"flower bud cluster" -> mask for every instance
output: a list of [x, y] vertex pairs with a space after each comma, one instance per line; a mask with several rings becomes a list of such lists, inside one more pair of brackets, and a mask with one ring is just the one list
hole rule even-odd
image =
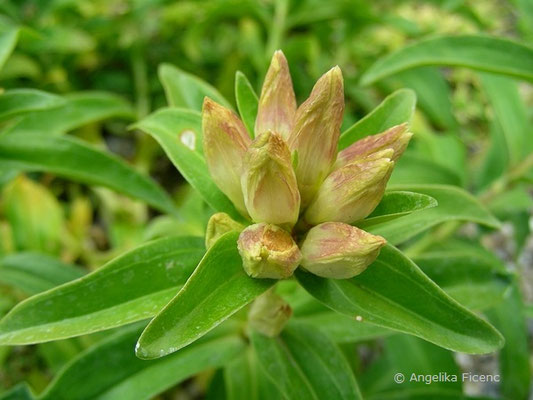
[[382, 237], [370, 234], [351, 225], [367, 217], [380, 202], [395, 164], [406, 148], [412, 135], [404, 123], [379, 134], [365, 137], [338, 153], [337, 149], [344, 108], [343, 80], [341, 70], [336, 66], [323, 75], [315, 84], [308, 98], [298, 108], [287, 61], [280, 50], [274, 54], [262, 88], [252, 141], [251, 136], [236, 114], [208, 98], [203, 103], [203, 147], [208, 169], [215, 183], [245, 218], [253, 222], [245, 227], [224, 214], [215, 214], [209, 223], [206, 243], [209, 247], [220, 235], [229, 230], [241, 231], [238, 246], [246, 273], [252, 277], [282, 279], [290, 277], [299, 265], [306, 270], [321, 277], [340, 279], [350, 278], [361, 273], [374, 261], [385, 241]]

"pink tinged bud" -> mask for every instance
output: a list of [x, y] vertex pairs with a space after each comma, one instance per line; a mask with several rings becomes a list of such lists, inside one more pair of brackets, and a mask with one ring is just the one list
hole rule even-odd
[[334, 67], [320, 78], [315, 85], [309, 97], [297, 110], [293, 130], [289, 138], [289, 144], [290, 150], [296, 152], [297, 162], [295, 166], [296, 175], [302, 199], [302, 207], [308, 205], [329, 172], [336, 158], [338, 141], [344, 108], [343, 79], [341, 71], [339, 67]]
[[247, 215], [242, 194], [240, 180], [243, 158], [251, 142], [250, 138], [242, 122], [233, 112], [206, 97], [204, 101], [202, 112], [203, 145], [204, 153], [209, 171], [216, 185], [234, 204], [242, 214]]
[[266, 132], [254, 140], [245, 156], [241, 183], [246, 209], [254, 222], [265, 222], [279, 225], [289, 229], [296, 223], [299, 214], [300, 200], [296, 179], [291, 163], [291, 156], [287, 145], [279, 135], [271, 132]]
[[272, 131], [280, 135], [286, 140], [291, 132], [297, 105], [295, 95], [287, 61], [283, 53], [278, 49], [274, 54], [263, 85], [259, 102], [257, 116], [255, 124], [255, 133], [256, 137], [265, 132]]
[[274, 337], [279, 335], [290, 318], [292, 314], [292, 310], [289, 304], [284, 301], [282, 297], [269, 290], [257, 298], [253, 303], [250, 309], [248, 319], [251, 328], [269, 337]]
[[379, 134], [368, 136], [356, 142], [339, 153], [334, 168], [337, 169], [343, 166], [374, 153], [390, 148], [394, 151], [391, 161], [397, 161], [401, 156], [405, 150], [412, 136], [412, 132], [408, 132], [408, 125], [405, 123], [393, 127]]
[[245, 227], [241, 224], [235, 221], [227, 214], [222, 212], [213, 214], [210, 218], [207, 225], [205, 240], [206, 249], [208, 249], [223, 235], [228, 232], [233, 231], [242, 231]]
[[363, 272], [377, 257], [381, 248], [385, 245], [386, 241], [383, 237], [370, 234], [358, 228], [339, 222], [327, 222], [312, 228], [308, 233], [302, 245], [302, 267], [314, 274], [325, 278], [342, 279], [351, 278]]
[[277, 226], [264, 223], [252, 225], [241, 232], [238, 241], [238, 249], [243, 261], [243, 266], [245, 271], [250, 277], [257, 278], [261, 278], [282, 279], [290, 277], [301, 261], [301, 252], [289, 233]]
[[353, 223], [362, 219], [369, 215], [380, 202], [393, 169], [394, 163], [391, 159], [393, 152], [392, 148], [377, 153], [371, 154], [367, 157], [344, 166], [332, 172], [325, 180], [313, 201], [306, 211], [305, 219], [309, 224], [314, 225], [330, 221]]

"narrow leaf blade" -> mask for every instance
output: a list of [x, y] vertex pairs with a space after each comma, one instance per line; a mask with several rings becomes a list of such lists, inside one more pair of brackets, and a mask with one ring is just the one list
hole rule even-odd
[[172, 301], [150, 322], [139, 340], [136, 350], [138, 357], [145, 359], [157, 358], [176, 351], [200, 338], [246, 305], [273, 285], [276, 281], [268, 279], [252, 279], [244, 271], [241, 258], [238, 252], [236, 243], [239, 233], [231, 232], [223, 236], [211, 247], [185, 285]]
[[151, 398], [187, 378], [207, 369], [219, 367], [237, 356], [245, 347], [244, 342], [237, 335], [225, 334], [211, 335], [204, 340], [194, 344], [166, 358], [150, 362], [137, 359], [133, 350], [137, 339], [142, 330], [136, 325], [119, 332], [90, 348], [72, 361], [62, 370], [41, 396], [41, 400], [67, 399], [72, 400], [109, 400], [118, 399], [141, 400]]
[[94, 272], [81, 278], [30, 298], [17, 305], [0, 322], [0, 344], [27, 344], [43, 342], [71, 337], [114, 327], [147, 318], [157, 313], [175, 294], [184, 283], [205, 252], [202, 238], [171, 237], [154, 241], [139, 247], [113, 260]]
[[533, 81], [533, 49], [520, 43], [501, 38], [476, 35], [458, 35], [456, 36], [446, 36], [428, 39], [404, 47], [395, 52], [380, 59], [371, 66], [363, 75], [360, 81], [362, 85], [370, 85], [386, 77], [408, 69], [423, 66], [433, 65], [466, 67], [478, 70], [507, 75]]
[[252, 343], [265, 372], [287, 399], [346, 399], [356, 400], [362, 398], [355, 379], [347, 362], [338, 348], [328, 337], [308, 325], [294, 322], [287, 326], [280, 336], [275, 338], [269, 338], [256, 332], [251, 332]]
[[384, 327], [415, 335], [440, 346], [451, 350], [477, 354], [494, 351], [503, 345], [503, 338], [492, 326], [462, 306], [450, 297], [424, 274], [417, 266], [394, 247], [388, 245], [382, 249], [377, 260], [363, 273], [355, 278], [344, 280], [323, 279], [302, 271], [297, 271], [296, 278], [308, 292], [327, 306], [338, 312], [351, 316], [360, 316], [362, 320]]
[[432, 197], [424, 194], [406, 191], [391, 191], [386, 193], [374, 211], [364, 220], [356, 225], [363, 228], [395, 219], [410, 214], [415, 211], [432, 208], [438, 205], [437, 201]]
[[198, 111], [201, 111], [204, 97], [207, 96], [218, 103], [223, 105], [228, 108], [232, 108], [228, 101], [212, 86], [199, 78], [176, 67], [170, 64], [162, 64], [159, 68], [158, 73], [166, 94], [167, 100], [169, 105], [175, 107], [183, 107]]
[[251, 137], [254, 137], [255, 121], [258, 109], [258, 97], [246, 76], [241, 72], [237, 70], [235, 81], [235, 93], [237, 105], [241, 118]]
[[399, 244], [432, 227], [443, 222], [450, 221], [472, 221], [489, 227], [496, 228], [500, 228], [500, 223], [477, 199], [467, 192], [457, 187], [444, 185], [394, 185], [393, 189], [407, 190], [427, 195], [432, 197], [437, 200], [438, 206], [429, 209], [421, 210], [404, 217], [374, 225], [369, 229], [372, 233], [382, 235], [392, 244]]
[[84, 183], [104, 186], [146, 202], [159, 210], [170, 213], [174, 213], [175, 209], [172, 201], [162, 188], [151, 179], [139, 173], [119, 158], [109, 153], [104, 152], [79, 140], [72, 137], [57, 137], [35, 134], [27, 134], [22, 141], [18, 135], [9, 135], [0, 136], [0, 167], [10, 167], [25, 171], [44, 171], [49, 172]]

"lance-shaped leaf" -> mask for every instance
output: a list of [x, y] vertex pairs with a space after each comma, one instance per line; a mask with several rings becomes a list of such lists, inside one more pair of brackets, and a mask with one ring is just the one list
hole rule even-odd
[[320, 78], [315, 85], [309, 97], [297, 110], [293, 130], [288, 141], [290, 150], [296, 154], [295, 170], [303, 206], [308, 205], [329, 172], [335, 160], [340, 129], [344, 108], [343, 80], [341, 71], [339, 67], [334, 67]]
[[23, 140], [17, 135], [8, 134], [0, 137], [0, 167], [10, 167], [25, 171], [45, 171], [88, 184], [104, 186], [130, 196], [144, 201], [156, 208], [165, 212], [174, 213], [175, 209], [172, 201], [162, 188], [151, 179], [138, 172], [119, 158], [109, 153], [97, 149], [92, 146], [72, 137], [53, 137], [36, 134], [26, 134]]
[[133, 126], [144, 131], [157, 140], [171, 161], [184, 177], [201, 195], [204, 199], [214, 210], [227, 213], [234, 219], [242, 219], [242, 217], [228, 197], [215, 185], [209, 173], [206, 162], [203, 157], [202, 142], [201, 115], [197, 112], [189, 110], [169, 108], [157, 111]]
[[[377, 397], [392, 392], [401, 393], [407, 389], [416, 389], [421, 390], [428, 389], [428, 385], [433, 390], [441, 389], [460, 394], [462, 390], [461, 372], [453, 357], [453, 353], [412, 336], [406, 335], [394, 335], [383, 339], [383, 353], [365, 372], [360, 379], [361, 389], [365, 395], [365, 399], [373, 395]], [[430, 386], [422, 379], [413, 380], [409, 379], [413, 373], [417, 375], [432, 376], [442, 374], [455, 375], [460, 379], [447, 381], [445, 379], [432, 381]], [[401, 384], [396, 383], [395, 376], [399, 373], [403, 374], [405, 381]], [[442, 399], [437, 396], [429, 398]]]
[[438, 202], [438, 206], [430, 209], [422, 210], [404, 217], [370, 226], [368, 231], [382, 236], [386, 238], [389, 243], [396, 244], [401, 243], [413, 237], [423, 231], [443, 222], [450, 221], [472, 221], [489, 227], [496, 228], [500, 228], [500, 223], [477, 199], [467, 192], [462, 189], [453, 186], [441, 185], [394, 185], [392, 188], [402, 190], [410, 190], [433, 197]]
[[14, 48], [18, 38], [19, 28], [17, 27], [12, 27], [7, 29], [0, 33], [0, 69], [3, 67], [6, 61], [9, 57]]
[[10, 254], [0, 258], [0, 282], [18, 289], [29, 295], [36, 294], [47, 290], [83, 276], [83, 270], [69, 264], [64, 263], [57, 259], [46, 254], [31, 252], [18, 253]]
[[518, 399], [526, 399], [530, 391], [532, 374], [530, 360], [528, 325], [524, 312], [524, 306], [520, 289], [516, 283], [506, 294], [506, 300], [493, 309], [487, 312], [490, 321], [499, 329], [500, 329], [506, 340], [505, 346], [501, 350], [499, 356], [499, 362], [502, 379], [500, 390], [507, 398]]
[[66, 338], [115, 327], [150, 317], [157, 313], [175, 294], [184, 283], [204, 253], [203, 239], [199, 238], [172, 237], [154, 241], [139, 247], [113, 260], [94, 272], [81, 278], [30, 298], [17, 305], [0, 322], [0, 344], [23, 344], [36, 343]]
[[241, 71], [237, 71], [235, 79], [235, 93], [236, 101], [239, 113], [242, 120], [247, 129], [250, 136], [254, 138], [254, 130], [259, 101], [257, 95], [248, 79]]
[[185, 285], [175, 298], [152, 320], [143, 333], [139, 340], [136, 350], [137, 356], [143, 359], [151, 359], [160, 357], [176, 351], [200, 338], [246, 305], [273, 285], [277, 281], [266, 279], [254, 279], [247, 276], [242, 267], [242, 261], [237, 249], [238, 232], [229, 232], [223, 236], [211, 247]]
[[394, 167], [394, 163], [391, 159], [393, 153], [393, 149], [386, 149], [350, 164], [344, 166], [332, 172], [323, 183], [305, 213], [305, 220], [312, 225], [330, 221], [349, 223], [360, 221], [371, 213], [379, 203], [385, 191], [386, 185]]
[[227, 108], [231, 108], [230, 103], [211, 85], [197, 77], [170, 64], [161, 64], [158, 70], [158, 74], [164, 89], [169, 106], [188, 108], [192, 110], [200, 111], [205, 97], [207, 96]]
[[436, 200], [430, 196], [419, 193], [404, 191], [391, 191], [385, 193], [379, 204], [369, 216], [356, 224], [359, 227], [364, 228], [404, 216], [416, 211], [436, 207], [438, 204]]
[[252, 332], [251, 339], [261, 365], [268, 376], [288, 400], [307, 399], [319, 400], [324, 399], [362, 399], [356, 381], [346, 360], [338, 348], [327, 336], [307, 325], [300, 323], [290, 323], [278, 338], [269, 338], [256, 332]]
[[243, 164], [241, 180], [242, 192], [247, 211], [254, 222], [265, 222], [278, 225], [290, 229], [295, 224], [298, 218], [300, 207], [300, 195], [294, 171], [291, 164], [291, 156], [287, 145], [280, 136], [272, 132], [265, 132], [254, 141], [246, 153]]
[[464, 67], [522, 78], [533, 81], [533, 49], [522, 44], [507, 39], [476, 35], [459, 35], [455, 36], [446, 36], [427, 39], [402, 48], [397, 51], [378, 60], [361, 77], [361, 85], [368, 85], [401, 71], [420, 66], [435, 65]]
[[110, 400], [117, 399], [140, 400], [151, 398], [193, 375], [205, 370], [221, 366], [233, 359], [244, 350], [245, 344], [237, 335], [222, 331], [216, 332], [202, 340], [164, 359], [148, 362], [136, 358], [133, 350], [137, 339], [142, 330], [137, 325], [124, 329], [98, 343], [84, 352], [68, 363], [41, 395], [38, 399], [47, 400], [67, 399], [72, 400]]
[[287, 61], [281, 50], [279, 50], [274, 53], [264, 81], [259, 102], [257, 116], [255, 124], [255, 136], [270, 131], [277, 133], [285, 140], [287, 140], [292, 130], [297, 107], [295, 95]]
[[397, 125], [409, 122], [414, 114], [416, 102], [416, 93], [409, 89], [401, 89], [394, 92], [385, 98], [381, 104], [377, 106], [374, 110], [342, 133], [339, 140], [339, 149], [341, 150], [346, 148], [358, 140], [370, 135], [378, 134]]
[[440, 346], [451, 350], [477, 354], [495, 351], [503, 345], [503, 338], [491, 325], [462, 306], [450, 297], [432, 281], [411, 261], [398, 250], [388, 245], [382, 249], [378, 259], [362, 274], [351, 279], [343, 280], [323, 279], [302, 271], [297, 270], [295, 275], [304, 288], [312, 295], [327, 306], [338, 312], [384, 327], [415, 335]]
[[65, 104], [50, 109], [35, 111], [23, 117], [6, 131], [13, 134], [32, 133], [45, 133], [51, 135], [59, 135], [88, 124], [114, 117], [124, 118], [130, 120], [135, 119], [135, 114], [131, 105], [123, 98], [111, 93], [95, 91], [85, 91], [77, 93], [70, 93], [63, 96]]
[[[223, 372], [223, 379], [221, 391], [218, 393], [213, 392], [215, 382], [212, 382], [210, 389], [205, 400], [219, 400], [223, 398], [226, 400], [240, 400], [244, 399], [267, 400], [285, 400], [283, 396], [265, 373], [260, 366], [253, 348], [248, 346], [247, 351], [240, 355], [225, 366]], [[222, 396], [225, 389], [225, 397]]]
[[511, 285], [511, 276], [502, 263], [496, 256], [479, 246], [463, 243], [452, 242], [437, 247], [414, 256], [413, 260], [426, 274], [452, 297], [464, 306], [474, 310], [484, 310], [492, 307], [502, 302]]
[[0, 95], [0, 121], [6, 120], [14, 117], [23, 115], [30, 112], [58, 107], [65, 103], [65, 100], [59, 96], [34, 89], [13, 89], [5, 92]]
[[229, 198], [240, 212], [247, 214], [241, 188], [241, 176], [243, 160], [251, 141], [243, 124], [235, 113], [205, 97], [202, 113], [203, 147], [205, 156], [210, 174], [218, 188]]

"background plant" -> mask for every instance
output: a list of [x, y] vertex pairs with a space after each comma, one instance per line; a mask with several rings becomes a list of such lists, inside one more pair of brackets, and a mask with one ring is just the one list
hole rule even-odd
[[[530, 380], [530, 350], [526, 316], [531, 314], [531, 254], [530, 233], [532, 162], [531, 118], [533, 54], [530, 48], [532, 14], [527, 2], [412, 1], [388, 2], [340, 1], [308, 1], [108, 2], [2, 2], [0, 63], [3, 92], [0, 98], [0, 179], [2, 186], [0, 232], [0, 307], [5, 314], [20, 301], [96, 270], [84, 280], [60, 287], [21, 304], [0, 325], [1, 381], [7, 396], [31, 398], [24, 380], [40, 398], [144, 398], [205, 392], [212, 398], [272, 398], [276, 396], [326, 398], [323, 391], [336, 386], [348, 399], [358, 395], [357, 385], [364, 398], [461, 398], [463, 392], [512, 399], [527, 398]], [[277, 290], [295, 310], [291, 323], [276, 342], [251, 333], [251, 346], [241, 335], [246, 326], [246, 311], [240, 312], [192, 346], [152, 362], [137, 361], [133, 348], [147, 321], [123, 327], [117, 326], [152, 317], [173, 298], [205, 253], [203, 235], [209, 216], [218, 208], [208, 178], [198, 174], [201, 152], [190, 150], [190, 133], [200, 134], [199, 113], [204, 94], [247, 115], [254, 115], [254, 90], [258, 93], [271, 54], [281, 47], [289, 60], [298, 99], [305, 99], [317, 77], [336, 63], [343, 68], [347, 103], [340, 145], [409, 120], [415, 136], [391, 178], [389, 201], [364, 227], [393, 243], [449, 295], [469, 309], [485, 314], [506, 339], [504, 347], [489, 358], [466, 357], [381, 326], [405, 322], [407, 317], [380, 304], [378, 312], [366, 309], [368, 298], [341, 309], [351, 317], [332, 312], [295, 287], [295, 282], [284, 282]], [[497, 356], [503, 383], [497, 386], [394, 384], [393, 373], [482, 370]], [[472, 353], [473, 337], [490, 353], [499, 347], [475, 328], [469, 340], [453, 336], [454, 321], [431, 310], [414, 310], [441, 322], [439, 346]], [[360, 288], [390, 282], [386, 292], [406, 299], [401, 278], [385, 261], [359, 277]], [[395, 219], [391, 218], [412, 211], [413, 202], [400, 203], [396, 193], [409, 191], [434, 198], [439, 205]], [[232, 268], [205, 276], [205, 289], [218, 287], [238, 264], [232, 251], [216, 259]], [[313, 348], [327, 349], [337, 363], [306, 371]], [[343, 381], [335, 384], [318, 380], [330, 370]], [[232, 239], [231, 234], [210, 251], [222, 250]], [[183, 182], [172, 162], [201, 195]], [[316, 282], [300, 280], [310, 292]], [[380, 315], [379, 327], [366, 322]], [[311, 385], [293, 384], [304, 376]], [[284, 377], [273, 385], [269, 376]], [[35, 347], [6, 345], [38, 343]], [[204, 322], [212, 312], [196, 317]], [[290, 351], [277, 353], [281, 344]]]

